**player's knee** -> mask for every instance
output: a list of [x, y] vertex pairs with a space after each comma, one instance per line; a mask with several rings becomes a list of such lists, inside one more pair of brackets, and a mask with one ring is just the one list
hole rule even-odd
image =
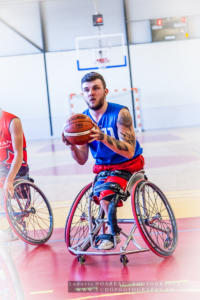
[[100, 204], [103, 209], [107, 211], [111, 201], [114, 199], [115, 195], [112, 191], [104, 191], [107, 193], [102, 192], [104, 193], [101, 193], [100, 198]]
[[111, 202], [103, 199], [101, 201], [100, 199], [100, 204], [102, 208], [107, 210], [109, 206], [110, 203]]

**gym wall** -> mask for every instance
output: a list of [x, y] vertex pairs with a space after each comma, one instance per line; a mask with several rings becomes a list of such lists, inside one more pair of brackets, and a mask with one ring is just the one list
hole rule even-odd
[[[193, 0], [170, 0], [163, 2], [156, 0], [126, 0], [128, 18], [129, 40], [135, 44], [130, 44], [131, 66], [133, 78], [133, 86], [141, 90], [142, 111], [145, 130], [199, 125], [200, 99], [200, 93], [198, 79], [198, 72], [200, 68], [200, 38], [183, 41], [149, 43], [149, 31], [142, 26], [138, 26], [138, 21], [154, 18], [188, 15], [200, 15], [200, 2]], [[43, 1], [43, 6], [45, 25], [45, 42], [47, 49], [47, 65], [50, 101], [53, 127], [55, 137], [59, 136], [64, 120], [68, 114], [67, 97], [69, 93], [80, 91], [80, 81], [86, 71], [77, 71], [74, 40], [76, 36], [95, 35], [98, 31], [92, 24], [92, 16], [95, 12], [92, 0], [82, 0], [55, 1]], [[0, 29], [3, 42], [0, 47], [0, 77], [1, 81], [0, 98], [0, 106], [20, 116], [22, 120], [27, 138], [32, 139], [48, 138], [50, 136], [47, 94], [43, 60], [43, 54], [36, 48], [15, 35], [11, 29], [6, 29], [1, 24]], [[0, 13], [0, 18], [4, 19], [40, 47], [42, 47], [41, 35], [38, 18], [39, 14], [37, 2], [14, 6], [5, 6]], [[123, 6], [123, 0], [100, 0], [98, 9], [104, 15], [104, 25], [102, 29], [102, 34], [125, 33]], [[129, 66], [121, 68], [116, 68], [107, 70], [103, 69], [99, 71], [105, 76], [109, 89], [130, 88]], [[136, 44], [134, 40], [137, 36], [144, 39]], [[2, 57], [6, 55], [13, 55], [13, 50], [15, 55], [21, 56]]]

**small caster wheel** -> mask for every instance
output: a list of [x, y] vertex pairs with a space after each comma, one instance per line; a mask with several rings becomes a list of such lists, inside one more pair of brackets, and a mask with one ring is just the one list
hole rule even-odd
[[128, 262], [128, 257], [127, 259], [126, 255], [121, 255], [120, 258], [121, 263], [123, 263], [124, 267]]
[[86, 259], [82, 256], [78, 256], [77, 258], [80, 263], [80, 264], [84, 264], [85, 260]]

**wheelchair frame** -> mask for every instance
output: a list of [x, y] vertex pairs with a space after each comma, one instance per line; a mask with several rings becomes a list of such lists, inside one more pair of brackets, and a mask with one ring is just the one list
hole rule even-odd
[[[119, 251], [113, 251], [117, 245], [116, 239], [114, 236], [114, 248], [110, 250], [97, 250], [94, 244], [95, 237], [96, 237], [102, 228], [104, 230], [107, 219], [102, 218], [103, 212], [101, 206], [100, 208], [98, 218], [94, 219], [91, 213], [91, 207], [93, 202], [92, 197], [89, 197], [88, 204], [87, 216], [84, 216], [85, 220], [87, 219], [89, 230], [88, 235], [83, 242], [79, 241], [74, 246], [70, 245], [68, 236], [71, 229], [70, 227], [73, 217], [70, 210], [67, 220], [65, 231], [65, 238], [69, 252], [77, 256], [79, 262], [83, 264], [85, 260], [84, 255], [120, 255], [120, 261], [125, 265], [128, 261], [126, 255], [135, 253], [144, 252], [151, 250], [156, 254], [163, 257], [171, 255], [175, 249], [177, 241], [177, 230], [176, 221], [172, 210], [166, 198], [160, 189], [156, 186], [148, 181], [146, 176], [144, 170], [140, 170], [132, 175], [127, 184], [126, 191], [119, 191], [119, 197], [126, 200], [131, 194], [132, 200], [132, 206], [135, 201], [139, 202], [140, 198], [138, 192], [142, 195], [143, 201], [145, 201], [145, 187], [152, 189], [160, 198], [162, 203], [166, 209], [170, 218], [170, 225], [173, 225], [171, 230], [167, 221], [161, 219], [162, 216], [158, 213], [153, 216], [151, 216], [145, 204], [141, 205], [137, 204], [137, 207], [133, 208], [134, 215], [134, 219], [118, 219], [118, 224], [132, 224], [131, 229], [129, 234], [126, 234], [122, 229], [120, 233], [126, 238]], [[155, 238], [156, 242], [151, 238], [152, 230], [154, 235], [156, 235], [156, 230], [167, 236], [165, 242], [163, 237], [164, 246], [161, 248], [158, 237]], [[134, 234], [137, 228], [138, 228], [141, 235], [148, 247], [141, 247], [134, 237]], [[135, 248], [134, 250], [127, 250], [128, 246], [132, 242]], [[151, 235], [144, 227], [149, 225]], [[81, 191], [77, 197], [81, 197], [79, 201], [80, 203], [84, 194], [80, 196]], [[86, 251], [90, 248], [97, 251]], [[173, 238], [169, 237], [172, 233]], [[86, 187], [90, 188], [91, 184]], [[142, 215], [146, 215], [144, 219]], [[169, 251], [165, 250], [169, 247]], [[161, 225], [158, 225], [160, 221]]]

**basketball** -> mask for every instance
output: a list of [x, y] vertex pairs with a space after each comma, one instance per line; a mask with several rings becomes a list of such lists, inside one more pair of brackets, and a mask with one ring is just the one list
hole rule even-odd
[[90, 139], [90, 131], [94, 126], [93, 122], [92, 122], [91, 118], [86, 115], [82, 114], [76, 114], [72, 116], [66, 121], [63, 131], [63, 134], [65, 138], [70, 144], [74, 144], [79, 145], [87, 144]]

